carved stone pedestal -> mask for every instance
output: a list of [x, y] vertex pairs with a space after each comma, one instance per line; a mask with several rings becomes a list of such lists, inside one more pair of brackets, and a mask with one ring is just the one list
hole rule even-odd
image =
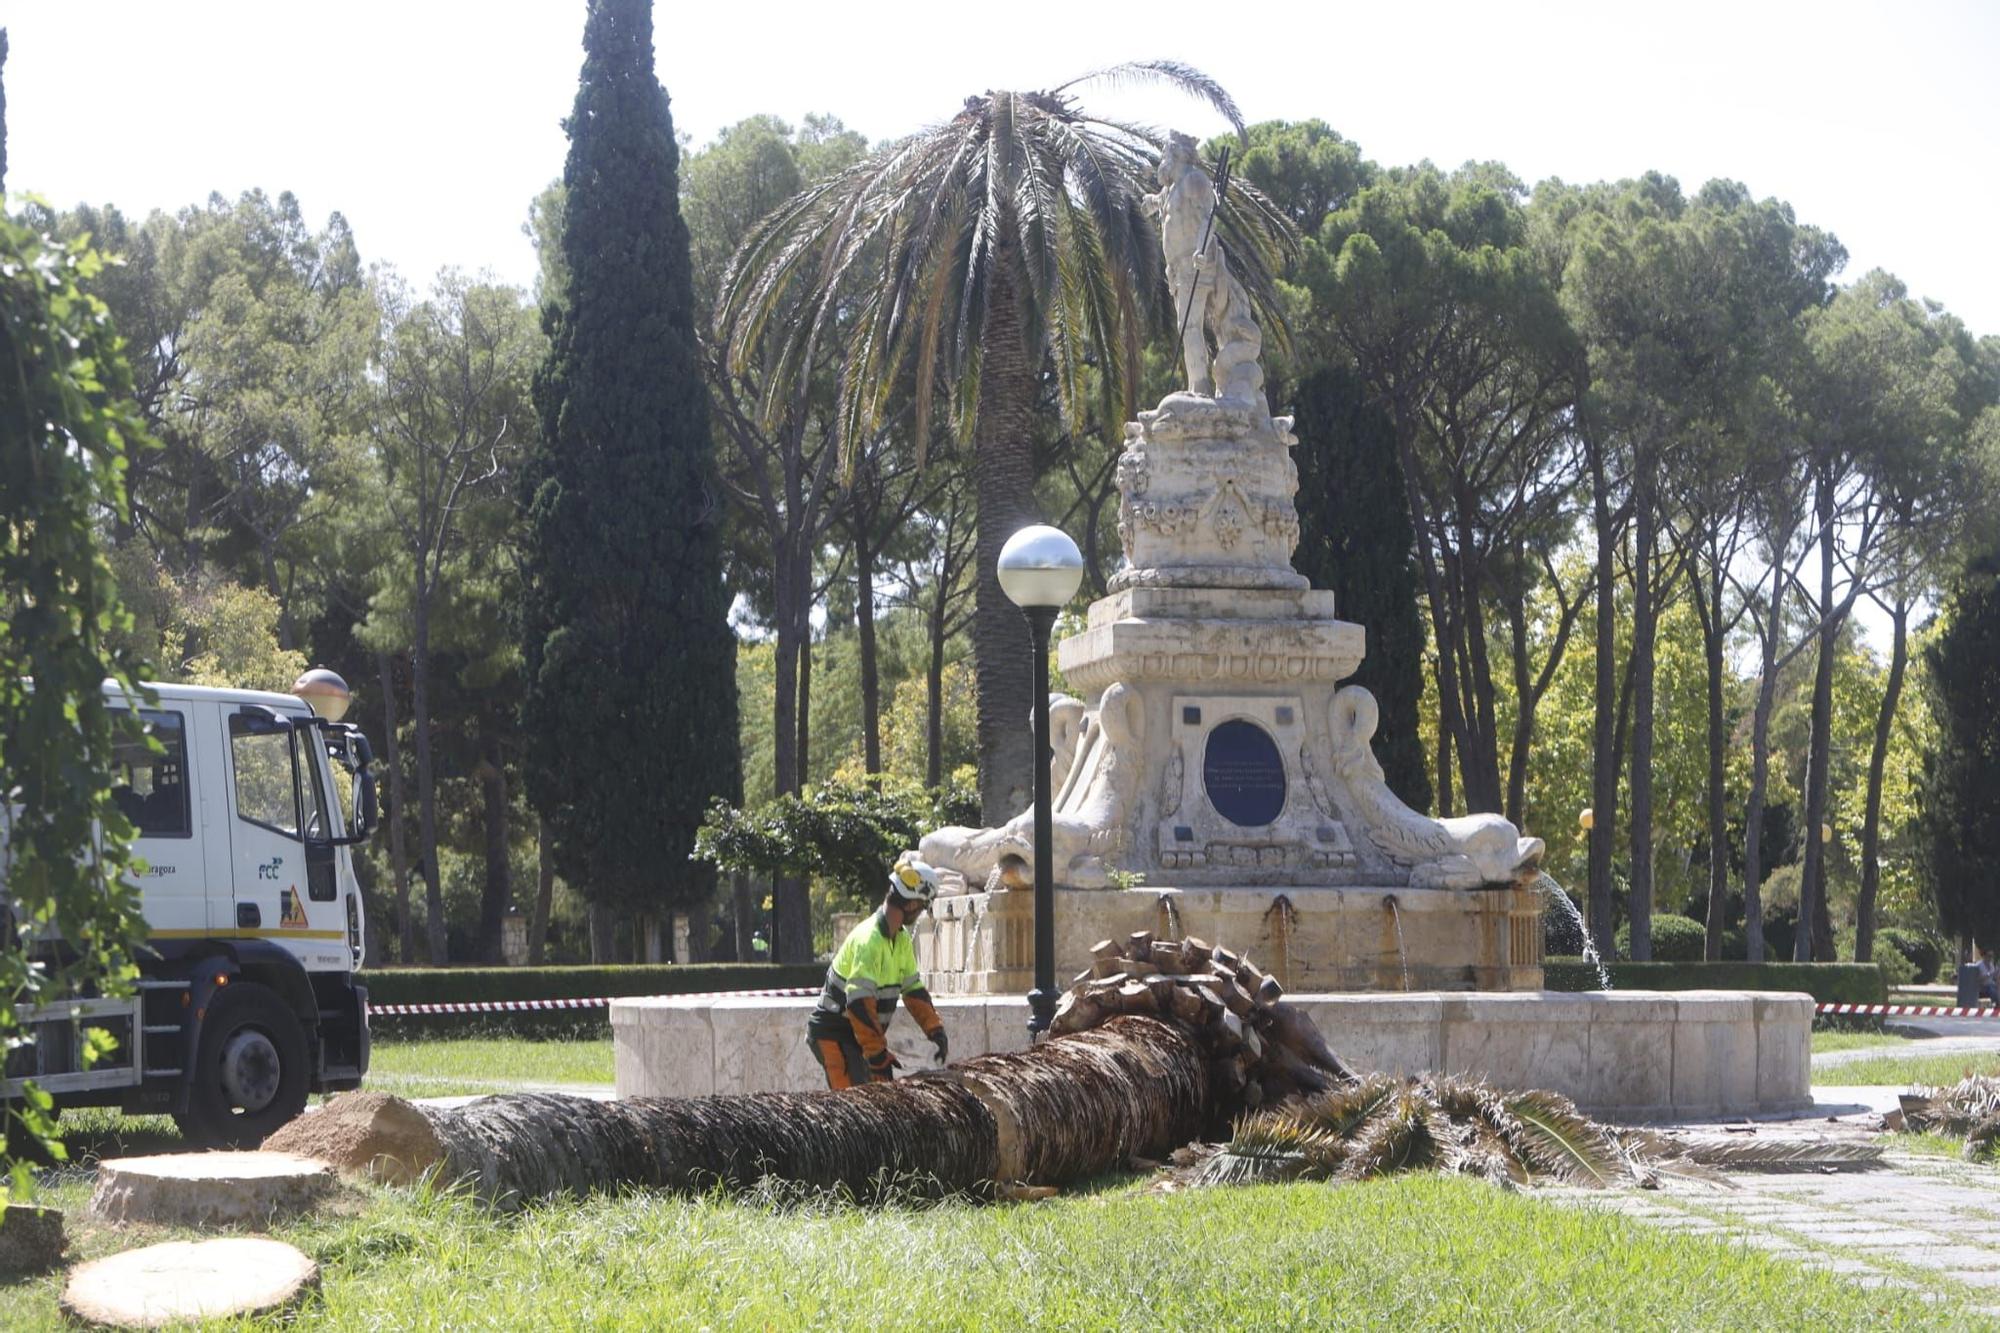
[[[1165, 940], [1190, 934], [1243, 952], [1293, 991], [1497, 991], [1538, 989], [1543, 983], [1540, 897], [1533, 889], [1423, 890], [1324, 885], [1291, 887], [1056, 890], [1057, 981], [1059, 985], [1089, 966], [1092, 943], [1145, 930]], [[1031, 892], [1003, 890], [942, 897], [915, 930], [919, 964], [932, 991], [939, 994], [1022, 994], [1033, 985], [1033, 905]]]

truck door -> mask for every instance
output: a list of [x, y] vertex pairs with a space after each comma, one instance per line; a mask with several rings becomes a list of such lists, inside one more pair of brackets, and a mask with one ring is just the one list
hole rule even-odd
[[145, 918], [152, 931], [168, 935], [205, 933], [208, 923], [206, 847], [198, 829], [199, 813], [196, 797], [204, 774], [187, 707], [170, 702], [159, 709], [141, 709], [140, 716], [153, 745], [140, 741], [121, 744], [115, 753], [113, 799], [137, 833], [134, 851], [146, 864], [138, 874]]
[[252, 706], [228, 713], [226, 720], [230, 769], [230, 827], [234, 914], [230, 927], [249, 936], [273, 937], [308, 932], [313, 924], [306, 906], [308, 877], [302, 834], [307, 816], [307, 792], [296, 733], [290, 721], [268, 709]]

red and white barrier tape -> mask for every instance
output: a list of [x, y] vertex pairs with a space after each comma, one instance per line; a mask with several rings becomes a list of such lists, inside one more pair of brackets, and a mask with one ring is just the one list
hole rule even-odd
[[606, 1007], [616, 999], [660, 998], [701, 999], [745, 997], [802, 997], [819, 994], [819, 988], [775, 988], [676, 994], [665, 997], [628, 996], [523, 1000], [368, 1005], [369, 1017], [390, 1017], [580, 1009]]
[[1822, 1003], [1816, 1006], [1816, 1013], [1823, 1014], [1873, 1016], [1912, 1016], [1966, 1018], [2000, 1018], [2000, 1007], [1946, 1007], [1907, 1005], [1878, 1005]]

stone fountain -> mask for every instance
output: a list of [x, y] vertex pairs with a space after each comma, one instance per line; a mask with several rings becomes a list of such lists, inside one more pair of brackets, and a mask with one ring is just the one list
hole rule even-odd
[[[1159, 208], [1171, 290], [1189, 317], [1182, 347], [1188, 385], [1128, 426], [1117, 473], [1125, 566], [1057, 657], [1073, 696], [1054, 701], [1052, 734], [1058, 985], [1086, 967], [1096, 940], [1194, 935], [1256, 958], [1357, 1070], [1474, 1073], [1506, 1088], [1552, 1088], [1603, 1116], [1637, 1120], [1791, 1112], [1809, 1104], [1810, 996], [1711, 992], [1541, 993], [1540, 843], [1493, 814], [1432, 820], [1397, 801], [1370, 749], [1378, 712], [1367, 690], [1343, 683], [1364, 658], [1365, 634], [1290, 566], [1298, 535], [1290, 421], [1265, 409], [1257, 327], [1220, 246], [1203, 247], [1214, 191], [1185, 136], [1175, 136], [1162, 165]], [[950, 883], [917, 933], [918, 957], [959, 1057], [1025, 1048], [1032, 961], [1031, 814], [994, 829], [941, 828], [919, 848]], [[803, 1090], [823, 1085], [802, 1033], [811, 999], [678, 997], [616, 1000], [610, 1007], [620, 1096]], [[931, 1048], [910, 1023], [895, 1022], [888, 1035], [907, 1072], [928, 1068]]]
[[[1533, 889], [1543, 845], [1494, 814], [1435, 820], [1406, 807], [1388, 788], [1370, 746], [1378, 711], [1368, 690], [1343, 683], [1364, 659], [1365, 628], [1338, 618], [1332, 593], [1311, 588], [1290, 562], [1299, 537], [1291, 418], [1271, 416], [1263, 397], [1259, 332], [1219, 242], [1199, 253], [1215, 192], [1181, 135], [1163, 161], [1158, 204], [1176, 307], [1191, 311], [1182, 350], [1188, 385], [1127, 425], [1116, 474], [1124, 566], [1056, 656], [1065, 681], [1082, 695], [1051, 701], [1058, 977], [1087, 965], [1093, 941], [1139, 930], [1193, 934], [1254, 953], [1292, 989], [1530, 990], [1541, 985], [1540, 895]], [[919, 854], [945, 871], [949, 891], [919, 935], [919, 957], [934, 992], [1019, 993], [1032, 983], [1031, 811], [996, 829], [943, 828], [923, 839]]]

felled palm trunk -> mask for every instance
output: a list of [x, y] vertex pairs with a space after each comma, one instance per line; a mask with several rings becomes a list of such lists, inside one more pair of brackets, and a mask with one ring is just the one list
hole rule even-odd
[[501, 1204], [628, 1186], [685, 1191], [744, 1187], [765, 1178], [872, 1199], [888, 1194], [988, 1194], [1002, 1184], [1060, 1185], [1099, 1174], [1134, 1158], [1158, 1158], [1203, 1136], [1221, 1134], [1241, 1111], [1299, 1092], [1319, 1092], [1353, 1078], [1304, 1014], [1281, 1000], [1282, 987], [1242, 958], [1194, 939], [1157, 943], [1141, 932], [1122, 945], [1104, 941], [1059, 1008], [1052, 1038], [1025, 1052], [977, 1057], [938, 1072], [843, 1091], [605, 1102], [558, 1094], [504, 1094], [450, 1109], [423, 1108], [375, 1093], [346, 1094], [283, 1130], [264, 1145], [314, 1155], [391, 1180], [407, 1180], [433, 1168]]

